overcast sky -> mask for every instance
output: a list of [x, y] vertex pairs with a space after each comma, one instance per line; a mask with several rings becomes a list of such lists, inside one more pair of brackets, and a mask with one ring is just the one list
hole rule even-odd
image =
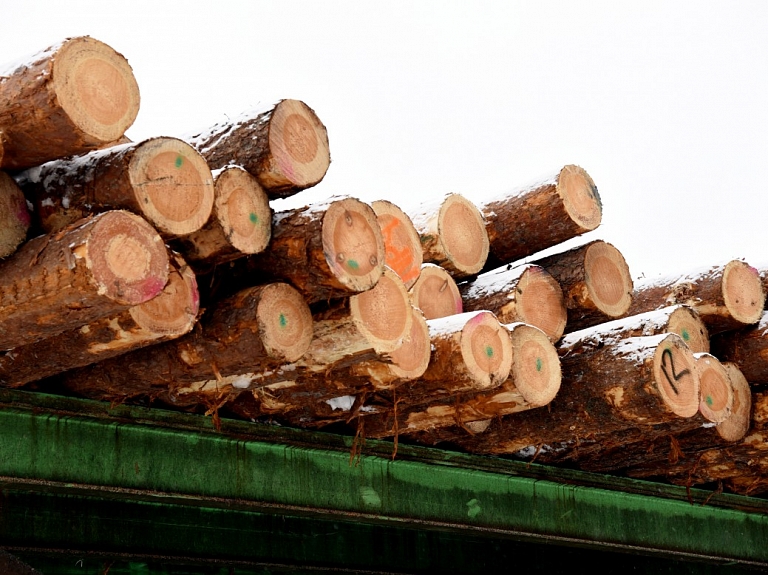
[[142, 98], [140, 114], [128, 134], [134, 141], [154, 136], [179, 136], [281, 98], [297, 98], [312, 106], [328, 129], [333, 162], [323, 183], [305, 194], [308, 200], [347, 193], [365, 200], [388, 199], [401, 205], [453, 191], [469, 196], [502, 192], [570, 162], [584, 167], [594, 179], [603, 200], [603, 225], [574, 243], [603, 238], [622, 250], [634, 277], [676, 273], [738, 257], [760, 265], [768, 261], [768, 204], [765, 173], [768, 160], [768, 2], [608, 2], [413, 1], [407, 2], [273, 1], [167, 2], [163, 0], [121, 2], [24, 0], [3, 5], [0, 62], [35, 52], [69, 36], [88, 35], [107, 43], [127, 57], [138, 81]]

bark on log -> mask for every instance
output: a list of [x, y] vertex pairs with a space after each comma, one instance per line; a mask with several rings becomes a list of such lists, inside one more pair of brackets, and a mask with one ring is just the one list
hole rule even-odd
[[66, 40], [9, 67], [0, 72], [0, 129], [3, 151], [0, 155], [0, 167], [9, 170], [19, 170], [39, 165], [50, 160], [87, 152], [120, 138], [133, 122], [139, 110], [139, 90], [131, 68], [124, 57], [105, 44], [89, 37], [79, 37]]
[[567, 313], [563, 293], [559, 283], [541, 267], [533, 264], [527, 264], [508, 269], [504, 267], [482, 274], [472, 281], [459, 285], [465, 311], [474, 311], [485, 309], [493, 312], [502, 323], [508, 324], [520, 322], [540, 328], [554, 343], [563, 335], [567, 319]]
[[148, 220], [164, 238], [173, 238], [191, 233], [201, 228], [210, 216], [214, 199], [213, 179], [209, 168], [203, 159], [191, 146], [176, 138], [154, 138], [138, 143], [131, 143], [92, 152], [78, 157], [49, 162], [20, 174], [17, 181], [35, 206], [36, 218], [44, 232], [56, 231], [91, 213], [117, 208], [131, 210]]
[[466, 198], [458, 194], [449, 194], [440, 200], [424, 203], [407, 211], [421, 239], [424, 262], [437, 264], [447, 270], [453, 277], [459, 279], [475, 275], [484, 267], [489, 251], [488, 237], [482, 215], [476, 206]]
[[723, 361], [733, 362], [740, 368], [747, 380], [753, 385], [760, 385], [768, 383], [768, 311], [763, 311], [762, 315], [757, 324], [738, 330], [720, 334], [712, 339], [712, 349], [714, 354]]
[[3, 172], [0, 172], [0, 260], [12, 254], [25, 239], [31, 222], [24, 195], [12, 178]]
[[180, 337], [191, 330], [196, 320], [199, 307], [199, 297], [195, 275], [177, 253], [171, 259], [171, 270], [168, 283], [160, 294], [152, 299], [115, 315], [99, 319], [56, 336], [0, 353], [0, 385], [7, 387], [16, 387], [70, 370], [88, 365], [144, 347]]
[[462, 299], [457, 285], [452, 276], [443, 268], [434, 264], [424, 264], [418, 279], [410, 291], [411, 301], [415, 307], [420, 308], [428, 320], [437, 319], [463, 313]]
[[420, 237], [408, 215], [393, 203], [385, 200], [378, 200], [370, 204], [376, 214], [382, 232], [386, 253], [385, 264], [401, 277], [406, 286], [409, 290], [418, 279], [423, 261], [423, 255]]
[[637, 282], [628, 314], [635, 314], [678, 303], [690, 305], [697, 311], [707, 327], [711, 336], [722, 332], [741, 328], [747, 325], [756, 323], [760, 319], [764, 306], [765, 298], [760, 277], [756, 269], [739, 260], [732, 260], [726, 264], [695, 270], [681, 276], [677, 275]]
[[178, 244], [180, 250], [193, 267], [200, 273], [210, 271], [215, 266], [247, 255], [259, 253], [266, 248], [271, 237], [271, 227], [272, 213], [266, 193], [255, 178], [242, 168], [237, 166], [230, 166], [214, 172], [214, 200], [212, 213], [206, 224], [199, 230], [179, 239]]
[[560, 284], [564, 297], [568, 316], [565, 331], [574, 332], [627, 315], [631, 304], [633, 285], [629, 269], [621, 252], [609, 243], [600, 240], [596, 240], [570, 250], [531, 262], [543, 268]]
[[212, 169], [219, 169], [231, 164], [243, 166], [246, 170], [256, 177], [270, 198], [286, 197], [317, 184], [322, 180], [330, 164], [330, 155], [326, 129], [313, 110], [301, 101], [285, 99], [265, 110], [252, 110], [244, 113], [230, 122], [220, 123], [199, 134], [186, 138], [207, 160]]
[[493, 269], [501, 265], [521, 259], [597, 228], [601, 222], [602, 207], [596, 186], [586, 171], [576, 165], [567, 165], [554, 173], [533, 183], [478, 202], [485, 222], [491, 253], [486, 270]]
[[56, 234], [41, 236], [27, 242], [0, 266], [0, 350], [7, 350], [53, 336], [152, 299], [161, 292], [168, 280], [168, 252], [161, 239], [150, 225], [138, 216], [122, 211], [110, 211], [82, 221]]

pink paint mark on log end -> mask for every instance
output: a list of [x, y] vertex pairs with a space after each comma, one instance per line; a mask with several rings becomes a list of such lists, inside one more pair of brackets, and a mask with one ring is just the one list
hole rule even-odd
[[31, 223], [31, 216], [27, 207], [25, 199], [21, 197], [17, 199], [17, 201], [14, 210], [15, 215], [19, 222], [21, 222], [25, 228], [29, 227]]

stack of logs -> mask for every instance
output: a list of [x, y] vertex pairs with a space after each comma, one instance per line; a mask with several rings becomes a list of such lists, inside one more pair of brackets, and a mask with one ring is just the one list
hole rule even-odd
[[344, 195], [302, 206], [298, 192], [321, 182], [330, 164], [327, 130], [305, 103], [288, 99], [187, 137], [130, 141], [123, 135], [138, 114], [139, 91], [129, 63], [111, 47], [89, 37], [67, 39], [0, 74], [0, 254], [0, 386], [70, 393], [113, 402], [140, 401], [211, 414], [275, 420], [303, 427], [343, 425], [366, 437], [393, 437], [551, 463], [565, 462], [594, 471], [622, 471], [636, 477], [663, 477], [686, 484], [720, 482], [741, 494], [768, 491], [768, 394], [758, 388], [768, 382], [768, 316], [764, 311], [768, 266], [758, 270], [739, 260], [634, 286], [622, 252], [601, 239], [546, 256], [535, 255], [599, 227], [603, 211], [595, 184], [583, 168], [568, 164], [533, 184], [471, 201], [457, 193], [403, 209], [385, 199], [368, 204]]

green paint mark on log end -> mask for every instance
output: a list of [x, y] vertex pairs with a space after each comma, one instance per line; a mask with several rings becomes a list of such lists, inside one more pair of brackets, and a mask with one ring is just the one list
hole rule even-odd
[[542, 358], [537, 358], [536, 361], [536, 370], [539, 372], [541, 372], [543, 367], [543, 363], [541, 359]]
[[690, 339], [690, 335], [688, 331], [689, 330], [683, 329], [681, 335], [684, 340], [684, 341], [688, 342]]
[[258, 224], [259, 223], [259, 219], [256, 213], [250, 213], [249, 216], [250, 221], [254, 224]]
[[179, 154], [176, 158], [175, 163], [176, 168], [181, 168], [183, 164], [184, 158], [180, 155]]
[[490, 346], [486, 346], [485, 351], [486, 355], [490, 358], [493, 357], [494, 353], [494, 351], [492, 347]]
[[287, 325], [287, 319], [285, 315], [281, 313], [279, 316], [279, 320], [280, 326], [281, 328], [285, 328]]
[[708, 395], [709, 396], [706, 396], [705, 400], [708, 406], [711, 407], [713, 404], [714, 403], [712, 397]]
[[359, 269], [359, 264], [355, 261], [357, 260], [349, 260], [347, 263], [350, 269], [356, 270]]

